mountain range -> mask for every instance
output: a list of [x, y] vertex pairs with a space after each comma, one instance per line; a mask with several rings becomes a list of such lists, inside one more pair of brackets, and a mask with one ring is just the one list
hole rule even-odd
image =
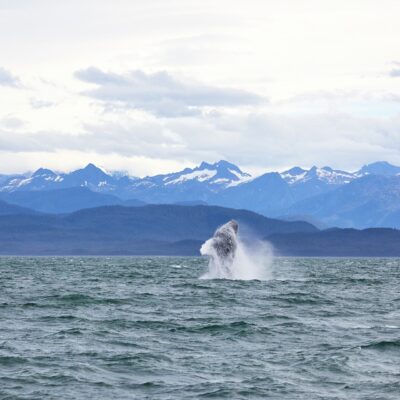
[[202, 243], [211, 236], [217, 227], [231, 219], [236, 219], [239, 223], [239, 233], [244, 241], [253, 244], [253, 238], [269, 241], [273, 245], [275, 254], [295, 256], [400, 256], [400, 231], [386, 228], [374, 228], [365, 230], [345, 229], [336, 229], [320, 230], [306, 222], [297, 221], [293, 222], [268, 218], [247, 210], [238, 210], [214, 206], [149, 205], [145, 206], [129, 207], [116, 205], [92, 208], [64, 214], [45, 214], [17, 209], [0, 216], [0, 255], [198, 255]]
[[149, 205], [138, 207], [111, 206], [86, 209], [66, 214], [40, 214], [42, 213], [0, 215], [0, 254], [24, 254], [28, 255], [71, 254], [152, 254], [199, 255], [200, 244], [212, 236], [217, 227], [233, 218], [239, 222], [241, 232], [244, 236], [262, 238], [275, 234], [286, 234], [298, 232], [310, 233], [318, 231], [314, 226], [305, 222], [292, 222], [270, 219], [250, 211], [208, 206]]
[[45, 213], [68, 213], [82, 209], [108, 205], [133, 206], [140, 206], [146, 203], [157, 204], [178, 204], [191, 205], [206, 204], [254, 211], [268, 217], [290, 220], [295, 219], [309, 221], [321, 227], [341, 227], [356, 228], [381, 227], [400, 228], [400, 167], [382, 161], [363, 166], [358, 171], [352, 172], [336, 170], [327, 166], [320, 168], [315, 166], [305, 169], [297, 166], [281, 172], [267, 172], [259, 176], [253, 177], [233, 164], [222, 160], [216, 163], [202, 163], [198, 166], [177, 172], [140, 178], [121, 173], [110, 173], [90, 163], [84, 168], [68, 173], [59, 173], [42, 167], [31, 174], [0, 175], [0, 200], [9, 204]]

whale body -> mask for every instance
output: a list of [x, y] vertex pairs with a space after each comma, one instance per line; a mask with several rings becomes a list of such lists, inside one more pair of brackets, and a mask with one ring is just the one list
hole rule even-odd
[[226, 272], [229, 271], [236, 254], [238, 243], [237, 238], [238, 228], [238, 224], [235, 220], [231, 220], [217, 229], [214, 234], [214, 236], [205, 242], [200, 250], [201, 254], [209, 256], [213, 264], [217, 265]]
[[237, 240], [238, 224], [235, 220], [231, 220], [216, 230], [212, 239], [212, 246], [215, 250], [218, 256], [222, 259], [233, 259], [235, 255], [237, 248]]

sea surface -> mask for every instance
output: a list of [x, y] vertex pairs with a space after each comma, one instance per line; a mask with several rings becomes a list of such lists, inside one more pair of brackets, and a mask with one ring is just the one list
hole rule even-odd
[[275, 259], [271, 268], [269, 281], [213, 280], [198, 279], [207, 270], [207, 260], [200, 258], [127, 257], [70, 258], [63, 257], [30, 258], [4, 257], [0, 259], [0, 399], [234, 399], [400, 399], [400, 259]]

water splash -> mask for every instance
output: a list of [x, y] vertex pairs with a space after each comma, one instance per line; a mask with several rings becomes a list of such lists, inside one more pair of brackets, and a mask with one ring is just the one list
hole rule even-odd
[[256, 240], [252, 240], [250, 244], [245, 243], [237, 234], [237, 228], [231, 223], [238, 224], [234, 221], [231, 221], [217, 229], [213, 237], [207, 240], [202, 246], [200, 250], [201, 254], [209, 257], [208, 271], [200, 279], [221, 279], [244, 280], [266, 280], [271, 279], [271, 270], [273, 258], [273, 248], [268, 242]]

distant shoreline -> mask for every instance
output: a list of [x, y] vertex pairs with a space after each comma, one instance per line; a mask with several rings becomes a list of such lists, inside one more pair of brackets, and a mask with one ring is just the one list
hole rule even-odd
[[81, 210], [74, 213], [61, 215], [39, 214], [17, 214], [0, 216], [0, 255], [11, 256], [185, 256], [199, 256], [199, 250], [203, 242], [213, 235], [216, 228], [234, 218], [239, 222], [239, 235], [251, 245], [253, 239], [271, 242], [276, 256], [296, 257], [400, 257], [400, 230], [388, 228], [371, 228], [363, 230], [334, 228], [322, 231], [309, 223], [300, 221], [286, 221], [268, 218], [250, 211], [211, 206], [153, 205], [141, 207], [107, 206]]

